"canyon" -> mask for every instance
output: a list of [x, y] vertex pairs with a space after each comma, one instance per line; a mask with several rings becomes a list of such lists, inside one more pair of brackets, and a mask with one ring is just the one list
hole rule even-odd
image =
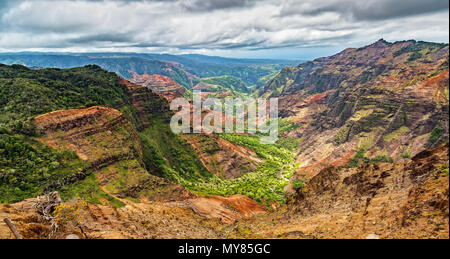
[[[392, 43], [381, 40], [366, 47], [347, 49], [335, 55], [284, 68], [266, 84], [241, 92], [241, 83], [234, 83], [219, 94], [223, 98], [231, 95], [271, 98], [279, 98], [279, 141], [271, 145], [260, 145], [258, 136], [246, 134], [173, 134], [168, 124], [174, 113], [169, 107], [169, 102], [178, 97], [188, 97], [191, 88], [213, 89], [214, 83], [239, 82], [231, 78], [206, 77], [188, 87], [165, 75], [132, 73], [129, 81], [96, 65], [67, 69], [31, 69], [18, 65], [0, 65], [0, 107], [4, 113], [0, 118], [0, 217], [10, 217], [25, 238], [62, 238], [71, 233], [81, 238], [365, 238], [369, 236], [380, 238], [448, 238], [449, 193], [448, 170], [448, 137], [449, 91], [448, 44], [406, 41]], [[81, 227], [68, 225], [54, 233], [51, 224], [32, 208], [37, 196], [57, 190], [66, 206], [72, 206], [77, 199], [87, 203]], [[6, 226], [0, 223], [0, 238], [13, 238]]]

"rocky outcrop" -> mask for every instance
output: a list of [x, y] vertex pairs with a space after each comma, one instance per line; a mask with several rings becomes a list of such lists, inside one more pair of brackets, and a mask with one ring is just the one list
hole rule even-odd
[[187, 142], [192, 145], [197, 154], [204, 165], [209, 171], [218, 176], [222, 176], [231, 179], [240, 177], [244, 174], [253, 171], [257, 168], [258, 164], [262, 162], [258, 157], [254, 151], [240, 146], [235, 145], [213, 134], [209, 135], [188, 135], [184, 136]]
[[216, 196], [191, 199], [172, 204], [175, 206], [192, 209], [197, 214], [207, 218], [219, 218], [223, 223], [232, 224], [237, 220], [245, 217], [249, 217], [268, 212], [264, 207], [253, 200], [243, 195], [235, 195], [227, 197]]
[[157, 93], [165, 98], [170, 102], [177, 98], [181, 98], [186, 91], [186, 89], [177, 83], [169, 77], [156, 74], [154, 75], [146, 75], [148, 74], [140, 75], [134, 73], [130, 81], [138, 85], [144, 86], [148, 88]]

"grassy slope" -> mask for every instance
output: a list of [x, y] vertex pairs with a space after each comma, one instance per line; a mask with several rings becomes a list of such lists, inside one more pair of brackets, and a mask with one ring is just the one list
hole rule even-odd
[[207, 78], [202, 79], [203, 82], [210, 84], [217, 85], [222, 87], [221, 91], [231, 91], [234, 93], [249, 93], [249, 89], [243, 81], [238, 78], [231, 76], [226, 75], [226, 76], [215, 77]]

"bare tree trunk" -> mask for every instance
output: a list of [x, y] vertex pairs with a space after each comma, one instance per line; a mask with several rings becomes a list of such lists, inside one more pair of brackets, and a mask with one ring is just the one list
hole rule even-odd
[[4, 221], [10, 229], [16, 238], [17, 239], [23, 239], [22, 235], [18, 232], [15, 226], [10, 219], [6, 217], [5, 219], [4, 217]]

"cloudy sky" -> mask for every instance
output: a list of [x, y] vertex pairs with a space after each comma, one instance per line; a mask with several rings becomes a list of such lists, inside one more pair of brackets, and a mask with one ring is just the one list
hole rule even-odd
[[127, 0], [0, 0], [0, 52], [27, 51], [66, 51], [77, 52], [100, 51], [125, 51], [163, 53], [194, 53], [235, 57], [307, 59], [332, 54], [347, 47], [356, 47], [365, 45], [382, 38], [391, 41], [411, 39], [449, 43], [449, 0], [443, 0]]

